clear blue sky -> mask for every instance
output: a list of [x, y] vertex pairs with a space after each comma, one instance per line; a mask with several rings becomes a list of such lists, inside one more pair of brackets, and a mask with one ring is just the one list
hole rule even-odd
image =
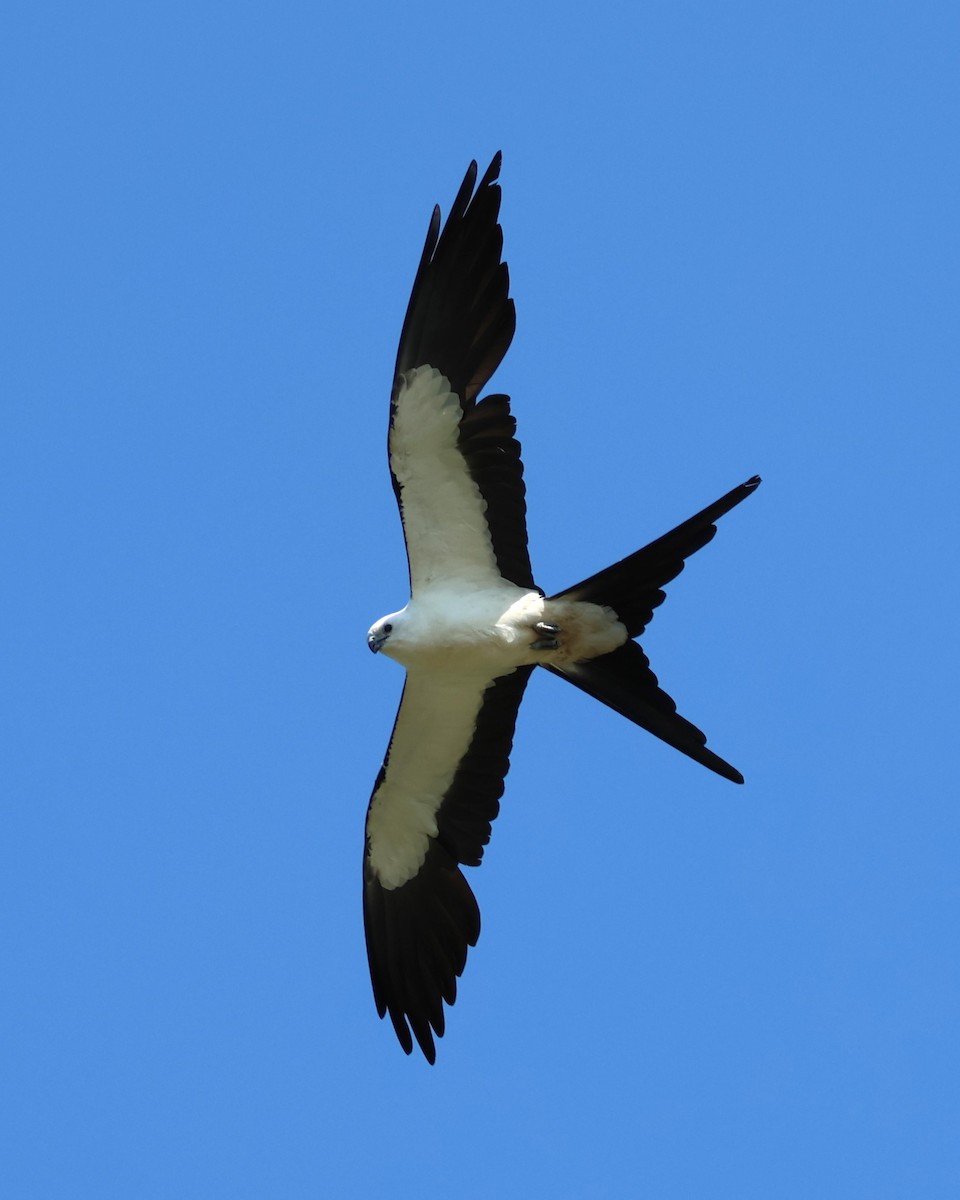
[[[2, 838], [0, 842], [0, 1176], [14, 1200], [301, 1200], [324, 1196], [846, 1200], [960, 1196], [957, 705], [958, 217], [958, 7], [950, 3], [395, 4], [34, 2], [9, 4], [0, 30], [2, 151]], [[504, 150], [502, 214], [519, 331], [493, 386], [513, 394], [527, 470], [533, 563], [544, 588], [567, 585], [663, 532], [756, 471], [765, 481], [673, 585], [644, 642], [663, 684], [748, 780], [736, 789], [544, 673], [527, 690], [501, 817], [475, 885], [485, 921], [434, 1069], [403, 1055], [373, 1007], [364, 955], [359, 892], [363, 815], [394, 715], [403, 673], [365, 648], [368, 624], [406, 601], [403, 547], [385, 461], [385, 422], [397, 337], [432, 204], [448, 207], [468, 162]]]

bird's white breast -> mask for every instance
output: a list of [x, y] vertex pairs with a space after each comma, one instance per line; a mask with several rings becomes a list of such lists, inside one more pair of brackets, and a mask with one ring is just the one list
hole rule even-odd
[[383, 647], [383, 652], [409, 668], [428, 668], [440, 671], [484, 674], [491, 679], [519, 665], [538, 661], [529, 648], [536, 637], [532, 627], [542, 619], [544, 600], [538, 592], [525, 590], [502, 580], [497, 586], [485, 589], [469, 589], [447, 585], [427, 589], [415, 595], [395, 623], [394, 631]]

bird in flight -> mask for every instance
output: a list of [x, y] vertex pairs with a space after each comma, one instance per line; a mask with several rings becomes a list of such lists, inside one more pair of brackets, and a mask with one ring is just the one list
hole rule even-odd
[[434, 208], [402, 329], [390, 406], [387, 452], [407, 549], [411, 598], [404, 608], [377, 621], [368, 632], [368, 647], [403, 664], [407, 677], [386, 756], [374, 786], [365, 823], [363, 922], [375, 1002], [381, 1018], [387, 1014], [407, 1055], [416, 1043], [431, 1064], [445, 1027], [444, 1004], [453, 1005], [469, 947], [476, 944], [481, 926], [478, 905], [460, 866], [479, 866], [503, 793], [518, 708], [531, 672], [538, 666], [558, 675], [724, 778], [742, 784], [742, 774], [706, 747], [705, 734], [678, 713], [637, 641], [687, 558], [713, 538], [717, 520], [754, 491], [761, 481], [756, 475], [659, 539], [576, 585], [548, 597], [534, 582], [527, 545], [522, 464], [508, 397], [496, 393], [477, 399], [511, 344], [516, 322], [502, 250], [498, 153], [476, 187], [477, 163], [471, 163], [441, 232], [439, 207]]

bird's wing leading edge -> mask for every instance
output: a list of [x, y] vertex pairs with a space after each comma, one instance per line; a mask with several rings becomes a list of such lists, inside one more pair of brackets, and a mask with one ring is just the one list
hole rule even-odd
[[444, 1033], [443, 1002], [453, 1004], [469, 946], [475, 945], [481, 928], [476, 899], [458, 866], [479, 864], [503, 793], [518, 708], [532, 667], [523, 667], [493, 680], [459, 678], [446, 680], [434, 673], [409, 672], [384, 765], [375, 784], [367, 814], [364, 866], [364, 922], [369, 965], [377, 1009], [381, 1017], [388, 1013], [403, 1049], [410, 1054], [414, 1037], [430, 1063], [435, 1061], [434, 1037]]
[[504, 357], [515, 331], [515, 312], [502, 250], [498, 153], [476, 188], [477, 164], [472, 162], [441, 232], [439, 208], [434, 210], [403, 325], [391, 402], [388, 446], [391, 474], [402, 518], [413, 592], [449, 577], [482, 584], [502, 577], [522, 587], [534, 587], [527, 546], [521, 454], [507, 396], [491, 394], [478, 402], [477, 397]]

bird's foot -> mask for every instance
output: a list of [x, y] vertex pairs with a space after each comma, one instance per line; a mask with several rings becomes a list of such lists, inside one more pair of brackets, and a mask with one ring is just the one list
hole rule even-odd
[[533, 628], [535, 633], [540, 636], [532, 643], [531, 648], [537, 650], [557, 650], [560, 646], [559, 638], [560, 626], [544, 622], [538, 622]]

